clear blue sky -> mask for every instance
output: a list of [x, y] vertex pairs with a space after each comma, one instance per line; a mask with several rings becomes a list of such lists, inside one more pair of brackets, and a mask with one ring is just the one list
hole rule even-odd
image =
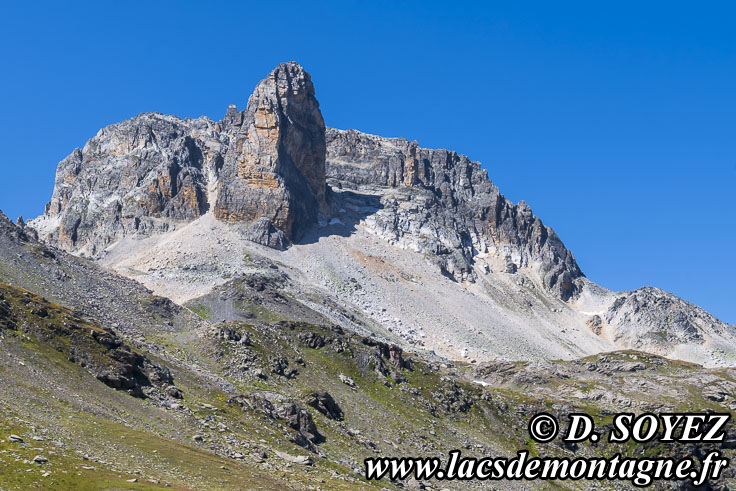
[[499, 188], [513, 201], [526, 200], [545, 223], [554, 227], [590, 279], [616, 291], [654, 284], [703, 306], [727, 322], [736, 323], [736, 205], [736, 9], [731, 2], [379, 2], [219, 2], [97, 2], [3, 2], [0, 11], [0, 134], [1, 146], [0, 208], [11, 216], [36, 217], [50, 197], [56, 163], [107, 125], [146, 111], [221, 118], [230, 102], [242, 108], [255, 84], [281, 61], [297, 60], [311, 73], [327, 125], [419, 140], [422, 146], [451, 148], [482, 162]]

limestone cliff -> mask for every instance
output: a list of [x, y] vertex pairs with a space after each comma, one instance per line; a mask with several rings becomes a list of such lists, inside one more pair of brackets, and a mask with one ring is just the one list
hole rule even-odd
[[310, 75], [295, 62], [281, 64], [257, 85], [242, 112], [232, 104], [218, 123], [205, 117], [190, 120], [151, 112], [107, 127], [59, 163], [53, 195], [44, 215], [17, 229], [75, 254], [90, 256], [171, 298], [190, 300], [266, 263], [256, 258], [270, 255], [268, 270], [291, 264], [296, 297], [327, 311], [340, 304], [330, 315], [354, 329], [357, 311], [408, 342], [454, 357], [526, 359], [537, 356], [574, 357], [624, 346], [703, 363], [726, 365], [736, 359], [736, 331], [701, 309], [659, 289], [645, 288], [629, 292], [611, 292], [588, 281], [559, 237], [534, 214], [526, 202], [512, 203], [501, 193], [478, 163], [451, 151], [426, 149], [411, 141], [325, 127]]
[[537, 271], [544, 286], [566, 300], [579, 291], [583, 275], [572, 255], [552, 229], [544, 225], [525, 202], [514, 204], [504, 197], [478, 163], [451, 151], [420, 148], [417, 143], [400, 138], [385, 138], [350, 130], [346, 131], [329, 128], [327, 132], [328, 149], [327, 164], [329, 177], [342, 186], [351, 186], [365, 191], [377, 187], [386, 187], [401, 190], [383, 202], [383, 207], [369, 221], [381, 235], [433, 256], [445, 273], [457, 280], [472, 280], [475, 275], [473, 267], [476, 256], [494, 256], [500, 268], [514, 273], [517, 267], [529, 267]]
[[222, 124], [223, 134], [228, 146], [220, 176], [215, 215], [219, 220], [240, 222], [265, 217], [292, 238], [299, 235], [307, 227], [316, 222], [319, 211], [326, 209], [325, 155], [325, 127], [309, 74], [299, 65], [292, 62], [281, 65], [257, 86], [244, 111], [239, 113], [231, 106]]
[[245, 237], [271, 247], [283, 249], [317, 224], [320, 216], [330, 213], [330, 184], [382, 196], [380, 209], [366, 218], [364, 223], [386, 239], [425, 254], [447, 276], [458, 281], [475, 281], [477, 257], [491, 257], [485, 264], [512, 273], [525, 266], [536, 273], [545, 289], [566, 300], [578, 294], [583, 276], [573, 257], [551, 228], [544, 226], [525, 203], [513, 204], [498, 191], [479, 164], [448, 150], [427, 150], [405, 139], [385, 138], [325, 127], [310, 75], [296, 62], [282, 64], [257, 85], [243, 112], [231, 105], [220, 123], [205, 118], [185, 119], [155, 113], [144, 114], [101, 130], [82, 150], [76, 150], [59, 164], [54, 192], [45, 214], [31, 224], [49, 241], [69, 251], [97, 257], [120, 238], [129, 235], [146, 236], [177, 228], [209, 212], [222, 222], [246, 225]]
[[66, 158], [59, 163], [53, 195], [42, 218], [34, 222], [34, 226], [50, 241], [65, 249], [75, 251], [83, 249], [90, 254], [94, 254], [121, 236], [135, 232], [148, 233], [169, 229], [170, 221], [195, 219], [208, 209], [205, 175], [208, 162], [208, 143], [217, 141], [214, 124], [205, 118], [182, 120], [176, 117], [150, 113], [104, 128], [81, 149], [76, 149]]
[[[229, 108], [223, 121], [217, 123], [205, 117], [186, 119], [155, 113], [142, 114], [126, 121], [104, 128], [81, 149], [77, 149], [59, 163], [53, 195], [44, 215], [32, 223], [44, 238], [62, 248], [85, 255], [96, 256], [121, 237], [132, 234], [147, 235], [168, 230], [212, 211], [219, 220], [248, 224], [260, 218], [270, 220], [285, 236], [286, 240], [297, 238], [303, 230], [316, 222], [319, 212], [326, 209], [325, 158], [325, 128], [309, 75], [297, 63], [281, 64], [257, 86], [244, 111]], [[263, 226], [262, 220], [255, 225], [258, 233]]]

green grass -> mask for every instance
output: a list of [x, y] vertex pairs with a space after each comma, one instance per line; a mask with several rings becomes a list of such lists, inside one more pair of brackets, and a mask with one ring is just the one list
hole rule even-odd
[[[400, 370], [407, 380], [399, 385], [388, 375], [389, 387], [375, 371], [375, 363], [362, 370], [355, 360], [369, 350], [358, 335], [297, 321], [275, 326], [271, 323], [285, 318], [259, 304], [247, 300], [238, 306], [258, 317], [252, 324], [231, 323], [227, 326], [249, 335], [253, 343], [248, 347], [194, 332], [194, 328], [150, 334], [147, 339], [166, 349], [152, 360], [171, 366], [176, 385], [183, 391], [186, 410], [168, 411], [152, 400], [139, 400], [104, 386], [79, 366], [67, 362], [65, 354], [76, 339], [63, 333], [67, 321], [84, 327], [78, 334], [86, 336], [96, 327], [56, 304], [45, 303], [55, 316], [8, 336], [7, 351], [20, 347], [36, 373], [52, 373], [55, 387], [35, 385], [33, 379], [18, 378], [11, 364], [0, 362], [0, 379], [14, 381], [12, 392], [26, 398], [13, 406], [27, 423], [5, 410], [10, 397], [0, 393], [0, 441], [11, 433], [31, 436], [30, 423], [58, 429], [67, 446], [59, 449], [41, 441], [19, 449], [4, 441], [0, 443], [0, 489], [47, 487], [51, 483], [59, 489], [159, 489], [162, 485], [146, 481], [150, 478], [172, 483], [174, 489], [232, 489], [243, 488], [288, 489], [293, 483], [327, 489], [348, 489], [392, 486], [387, 481], [364, 483], [349, 467], [370, 456], [435, 455], [458, 447], [466, 455], [512, 455], [525, 448], [533, 455], [549, 456], [570, 454], [555, 444], [537, 444], [529, 439], [526, 427], [530, 415], [541, 410], [551, 411], [562, 402], [593, 415], [597, 427], [611, 422], [611, 416], [602, 413], [599, 402], [581, 400], [565, 401], [565, 387], [585, 392], [617, 382], [617, 374], [604, 383], [571, 379], [551, 379], [544, 395], [536, 396], [523, 387], [483, 388], [462, 379], [472, 377], [471, 366], [458, 363], [453, 369], [434, 371], [414, 355], [414, 370]], [[259, 413], [227, 402], [236, 393], [246, 394], [263, 390], [277, 391], [309, 411], [326, 441], [320, 445], [320, 455], [312, 454], [314, 467], [286, 466], [271, 452], [274, 448], [296, 456], [310, 453], [287, 440], [291, 431], [283, 420], [270, 420]], [[475, 399], [469, 412], [452, 414], [440, 408], [433, 414], [430, 409], [448, 372], [459, 373], [457, 385]], [[621, 361], [641, 361], [657, 376], [670, 377], [696, 369], [694, 365], [668, 361], [634, 352], [606, 354]], [[333, 421], [305, 404], [310, 392], [328, 390], [345, 412], [344, 422]], [[663, 402], [691, 409], [722, 409], [719, 404], [702, 399], [702, 387], [685, 386], [688, 395], [675, 402], [664, 397]], [[40, 300], [16, 289], [8, 292], [14, 309], [30, 320], [35, 317], [29, 312]], [[229, 370], [244, 355], [249, 363], [255, 354], [255, 364], [269, 376], [266, 380], [251, 379]], [[270, 373], [269, 359], [284, 356], [300, 373], [290, 380]], [[595, 449], [581, 445], [583, 454], [610, 454], [617, 450], [630, 454], [642, 449], [635, 446], [602, 446]], [[315, 332], [325, 337], [328, 345], [316, 350], [306, 347], [298, 337], [301, 332]], [[51, 475], [43, 479], [38, 465], [24, 463], [41, 452], [49, 458]], [[243, 462], [217, 455], [212, 449], [236, 449], [247, 456]], [[251, 454], [266, 448], [270, 470], [249, 460]], [[195, 302], [189, 309], [207, 320], [212, 314], [206, 305]], [[76, 449], [113, 463], [108, 465], [83, 461]], [[331, 340], [338, 337], [349, 346], [342, 353], [335, 352]], [[354, 390], [338, 380], [339, 373], [351, 377], [358, 386]], [[668, 449], [652, 446], [643, 449], [648, 456], [664, 452]], [[194, 363], [209, 375], [182, 367], [178, 362]], [[223, 423], [228, 429], [222, 433], [203, 424]], [[205, 436], [202, 445], [192, 441], [194, 433]], [[232, 376], [224, 382], [213, 380], [224, 373]], [[84, 471], [80, 465], [93, 465], [96, 471]], [[360, 430], [360, 435], [349, 435], [348, 428]], [[491, 401], [479, 399], [484, 392], [491, 395]], [[367, 444], [369, 440], [378, 448], [377, 453]], [[440, 488], [454, 483], [432, 483]], [[204, 408], [202, 404], [211, 404], [216, 410]], [[137, 476], [140, 483], [126, 482]], [[304, 365], [295, 362], [301, 355]], [[43, 446], [44, 452], [31, 450]]]
[[234, 306], [238, 309], [245, 312], [249, 312], [259, 320], [266, 323], [271, 323], [286, 320], [283, 316], [247, 299], [243, 299], [242, 301], [235, 302]]
[[189, 309], [196, 314], [205, 320], [209, 320], [211, 315], [211, 309], [205, 305], [199, 304], [192, 304], [194, 305], [189, 305]]
[[[147, 481], [134, 473], [116, 471], [96, 463], [87, 461], [75, 453], [55, 447], [50, 441], [33, 441], [30, 437], [34, 432], [26, 425], [18, 423], [18, 418], [14, 418], [6, 409], [0, 418], [0, 489], [67, 489], [84, 490], [117, 489], [168, 489], [162, 485]], [[24, 437], [24, 443], [13, 443], [7, 439], [12, 433]], [[37, 454], [45, 456], [49, 462], [44, 464], [38, 464], [31, 462]], [[85, 470], [82, 466], [94, 467], [94, 470]], [[137, 483], [127, 482], [131, 479], [139, 479]]]

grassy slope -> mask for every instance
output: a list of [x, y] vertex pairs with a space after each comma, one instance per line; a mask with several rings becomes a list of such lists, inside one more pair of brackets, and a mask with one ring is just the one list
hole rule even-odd
[[[285, 295], [260, 299], [249, 291], [235, 306], [249, 322], [230, 322], [226, 326], [251, 337], [250, 347], [217, 337], [218, 327], [207, 322], [218, 309], [204, 298], [192, 303], [197, 314], [163, 310], [161, 314], [148, 312], [157, 304], [153, 297], [127, 283], [111, 283], [89, 263], [61, 254], [51, 259], [38, 244], [23, 244], [0, 251], [0, 279], [18, 284], [55, 301], [50, 303], [18, 288], [6, 286], [2, 289], [19, 320], [15, 329], [0, 328], [0, 488], [117, 489], [170, 486], [176, 489], [282, 489], [392, 487], [390, 482], [366, 483], [358, 474], [364, 458], [372, 456], [444, 456], [453, 448], [475, 456], [512, 455], [523, 448], [544, 456], [612, 454], [617, 451], [659, 454], [673, 450], [659, 447], [581, 447], [573, 451], [556, 444], [531, 444], [525, 429], [529, 416], [543, 409], [561, 414], [580, 409], [591, 413], [601, 425], [610, 422], [611, 405], [579, 396], [599, 388], [614, 393], [631, 374], [623, 373], [595, 379], [577, 373], [566, 379], [544, 377], [537, 387], [517, 380], [486, 389], [472, 383], [473, 367], [464, 365], [443, 367], [412, 354], [413, 369], [400, 369], [385, 377], [358, 361], [371, 350], [359, 336], [313, 323], [319, 316]], [[81, 366], [68, 360], [66, 348], [75, 340], [61, 334], [64, 320], [84, 327], [78, 335], [105, 328], [120, 312], [121, 333], [135, 350], [170, 368], [184, 400], [139, 399], [105, 386]], [[660, 402], [681, 409], [729, 410], [727, 403], [703, 398], [700, 381], [713, 378], [699, 367], [631, 353], [607, 355], [645, 363], [648, 380], [685, 389], [654, 401], [644, 393], [634, 402]], [[309, 410], [325, 440], [313, 453], [292, 443], [293, 432], [283, 421], [270, 419], [257, 412], [229, 402], [236, 395], [266, 390], [281, 394]], [[333, 421], [305, 405], [309, 393], [327, 390], [346, 414], [344, 421]], [[443, 402], [446, 394], [455, 391], [473, 402], [468, 412], [448, 409]], [[314, 466], [290, 465], [276, 456], [274, 450], [313, 457]], [[290, 379], [271, 372], [271, 364], [275, 358], [284, 358], [299, 374]], [[328, 343], [317, 349], [308, 348], [299, 338], [306, 331], [323, 336]], [[30, 295], [52, 312], [52, 319], [40, 317], [22, 300]], [[555, 367], [569, 370], [576, 363], [602, 363], [600, 355], [578, 362], [558, 362]], [[104, 297], [84, 298], [87, 279]], [[585, 487], [585, 483], [538, 483], [543, 487]], [[62, 271], [69, 278], [57, 281], [48, 277], [48, 271]], [[353, 389], [338, 379], [341, 374], [353, 378], [357, 387]], [[42, 465], [27, 462], [42, 453], [50, 462]], [[104, 304], [86, 312], [85, 304], [104, 298]], [[9, 443], [9, 434], [22, 435], [26, 444]], [[717, 374], [723, 382], [735, 382], [730, 371]], [[469, 483], [441, 483], [441, 487], [467, 488]], [[81, 339], [78, 345], [93, 351], [97, 348]], [[120, 285], [129, 295], [114, 295]], [[407, 378], [404, 383], [396, 383], [395, 375]], [[267, 454], [265, 462], [258, 462], [261, 451]], [[174, 401], [181, 409], [166, 408]], [[252, 376], [259, 369], [265, 377]], [[240, 370], [245, 358], [250, 365]], [[294, 322], [308, 318], [312, 323]]]

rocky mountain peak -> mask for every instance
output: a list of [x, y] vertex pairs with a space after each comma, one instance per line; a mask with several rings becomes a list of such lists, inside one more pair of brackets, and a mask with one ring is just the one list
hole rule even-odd
[[309, 74], [298, 63], [288, 62], [280, 65], [259, 83], [249, 99], [246, 109], [240, 113], [231, 105], [222, 124], [229, 141], [220, 178], [215, 214], [218, 219], [232, 222], [251, 221], [262, 216], [268, 218], [291, 238], [300, 235], [305, 227], [316, 222], [319, 211], [326, 209], [325, 158], [326, 154], [325, 127]]
[[53, 196], [44, 215], [31, 223], [46, 240], [77, 254], [99, 257], [123, 236], [150, 236], [176, 229], [209, 213], [220, 222], [243, 225], [245, 238], [278, 249], [286, 248], [333, 211], [349, 208], [348, 203], [330, 203], [330, 187], [356, 189], [364, 200], [381, 202], [374, 212], [364, 216], [364, 225], [391, 243], [422, 253], [448, 277], [458, 281], [475, 281], [479, 272], [497, 270], [515, 273], [519, 267], [531, 270], [545, 289], [566, 300], [579, 294], [583, 276], [574, 259], [551, 228], [544, 226], [525, 203], [513, 204], [502, 195], [479, 164], [456, 152], [421, 148], [418, 142], [326, 128], [310, 75], [296, 62], [282, 63], [257, 84], [243, 111], [231, 104], [220, 123], [207, 118], [187, 119], [155, 113], [143, 114], [104, 129], [59, 164]]
[[355, 131], [327, 128], [327, 171], [329, 180], [339, 186], [365, 191], [373, 189], [386, 189], [381, 209], [367, 219], [367, 223], [379, 235], [406, 248], [428, 253], [445, 275], [459, 281], [475, 281], [479, 270], [487, 272], [491, 269], [514, 273], [521, 267], [530, 269], [545, 288], [564, 300], [575, 297], [582, 289], [584, 276], [573, 256], [551, 228], [544, 225], [525, 202], [513, 203], [503, 196], [479, 163], [453, 151], [421, 148], [416, 142], [400, 138], [387, 138]]
[[309, 74], [295, 62], [280, 64], [256, 86], [244, 109], [230, 105], [221, 121], [147, 113], [107, 127], [59, 163], [53, 195], [42, 218], [8, 228], [14, 236], [40, 239], [78, 255], [89, 256], [176, 301], [185, 302], [211, 293], [215, 287], [252, 270], [291, 268], [297, 295], [330, 292], [336, 318], [346, 319], [345, 328], [355, 325], [349, 312], [366, 311], [366, 326], [377, 324], [411, 343], [456, 358], [483, 360], [496, 355], [519, 360], [534, 356], [578, 356], [617, 347], [633, 347], [701, 362], [722, 352], [721, 365], [735, 356], [736, 332], [700, 309], [660, 290], [613, 293], [587, 280], [563, 242], [522, 200], [514, 204], [501, 193], [481, 164], [451, 150], [423, 148], [415, 141], [326, 128]]
[[[305, 229], [316, 223], [319, 213], [327, 209], [327, 191], [325, 179], [325, 127], [309, 74], [296, 62], [280, 65], [258, 84], [243, 111], [231, 104], [220, 124], [205, 117], [186, 119], [155, 113], [147, 113], [104, 128], [81, 149], [76, 149], [59, 163], [53, 195], [44, 215], [32, 223], [45, 239], [63, 248], [83, 255], [98, 256], [108, 246], [127, 235], [148, 235], [166, 231], [211, 212], [220, 221], [248, 224], [262, 218], [270, 222], [268, 242], [283, 244], [298, 237]], [[260, 220], [255, 233], [265, 228]], [[251, 237], [258, 240], [258, 234], [250, 233]]]

